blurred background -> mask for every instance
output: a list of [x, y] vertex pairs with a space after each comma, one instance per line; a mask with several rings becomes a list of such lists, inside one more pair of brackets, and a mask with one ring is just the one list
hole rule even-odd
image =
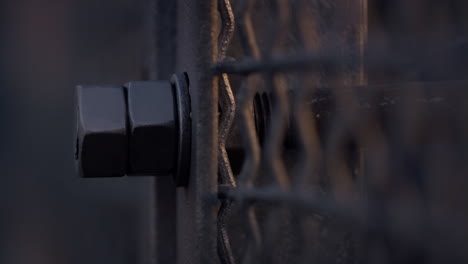
[[40, 1], [20, 0], [16, 1], [0, 1], [0, 166], [1, 170], [0, 197], [0, 263], [141, 263], [148, 260], [148, 246], [141, 241], [147, 241], [148, 201], [149, 179], [142, 178], [100, 179], [81, 179], [75, 174], [73, 155], [74, 111], [73, 99], [75, 85], [91, 83], [121, 84], [129, 80], [141, 79], [144, 52], [143, 1], [121, 0], [106, 1], [54, 0]]

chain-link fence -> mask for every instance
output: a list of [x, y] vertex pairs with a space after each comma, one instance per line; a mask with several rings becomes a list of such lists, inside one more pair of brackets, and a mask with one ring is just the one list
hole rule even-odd
[[347, 0], [232, 0], [219, 0], [218, 5], [220, 20], [218, 62], [212, 67], [219, 80], [219, 100], [220, 104], [218, 164], [220, 205], [217, 218], [218, 255], [221, 263], [464, 263], [467, 259], [468, 211], [465, 206], [468, 169], [466, 165], [468, 116], [465, 70], [467, 19], [468, 4], [463, 1]]

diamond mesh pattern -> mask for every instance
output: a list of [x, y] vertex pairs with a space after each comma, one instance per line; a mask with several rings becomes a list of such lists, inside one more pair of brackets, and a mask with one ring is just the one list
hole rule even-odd
[[[396, 18], [400, 11], [415, 12], [415, 7], [405, 5], [405, 1], [379, 1], [369, 7], [366, 0], [345, 1], [261, 0], [220, 0], [218, 5], [221, 21], [218, 55], [220, 60], [213, 68], [220, 81], [219, 167], [218, 251], [221, 263], [353, 263], [428, 263], [446, 261], [457, 263], [466, 260], [463, 241], [468, 234], [465, 222], [468, 218], [468, 211], [461, 201], [468, 198], [465, 193], [467, 169], [463, 158], [467, 151], [467, 110], [462, 98], [466, 98], [466, 83], [462, 80], [465, 72], [455, 58], [464, 54], [464, 42], [458, 39], [465, 32], [450, 33], [454, 23], [448, 9], [438, 10], [447, 21], [434, 23], [441, 26], [436, 35], [447, 41], [433, 41], [433, 36], [409, 36], [401, 29], [411, 24], [415, 33], [420, 31], [413, 17]], [[236, 136], [243, 153], [243, 161], [239, 173], [234, 173], [229, 155], [229, 139]], [[423, 12], [436, 13], [437, 3], [427, 0]], [[399, 31], [394, 32], [398, 19], [402, 20]], [[413, 43], [428, 43], [423, 49]], [[402, 52], [400, 43], [409, 43]], [[381, 35], [385, 32], [388, 36], [384, 41]], [[385, 22], [376, 20], [377, 15]]]

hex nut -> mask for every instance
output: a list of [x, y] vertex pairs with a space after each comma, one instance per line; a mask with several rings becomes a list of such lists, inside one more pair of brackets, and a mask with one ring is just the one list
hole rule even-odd
[[128, 175], [156, 175], [161, 176], [170, 175], [174, 170], [177, 151], [177, 117], [176, 100], [172, 85], [169, 81], [136, 81], [128, 83], [124, 86], [126, 90], [127, 99], [129, 130], [129, 171]]
[[114, 86], [77, 86], [77, 128], [75, 157], [78, 166], [79, 172], [82, 177], [113, 177], [125, 175], [127, 170], [128, 150], [128, 138], [126, 128], [127, 124], [126, 117], [126, 106], [124, 90], [122, 87]]

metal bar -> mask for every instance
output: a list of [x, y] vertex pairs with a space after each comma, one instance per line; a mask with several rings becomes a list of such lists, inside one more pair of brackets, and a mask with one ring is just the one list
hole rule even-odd
[[377, 217], [368, 218], [367, 210], [373, 210], [378, 208], [369, 208], [367, 203], [355, 200], [342, 201], [338, 202], [332, 195], [316, 195], [305, 192], [292, 192], [284, 191], [278, 188], [269, 188], [246, 189], [234, 188], [226, 186], [220, 186], [218, 196], [219, 199], [225, 199], [257, 206], [264, 205], [271, 205], [279, 207], [286, 205], [290, 208], [296, 208], [301, 210], [301, 216], [314, 215], [324, 222], [328, 220], [332, 219], [339, 225], [350, 227], [359, 232], [370, 232], [388, 236], [398, 242], [403, 243], [411, 248], [416, 249], [426, 245], [424, 240], [426, 232], [432, 232], [443, 236], [443, 239], [448, 245], [441, 248], [448, 256], [460, 257], [460, 253], [463, 252], [463, 244], [459, 244], [457, 237], [457, 228], [463, 224], [446, 218], [433, 220], [437, 225], [433, 224], [429, 230], [426, 224], [428, 220], [425, 212], [415, 204], [407, 203], [410, 201], [404, 201], [389, 206], [384, 209], [395, 213], [391, 215], [387, 215], [383, 210], [374, 210], [381, 213], [386, 217], [392, 217], [388, 223], [384, 223]]
[[251, 58], [245, 58], [238, 61], [225, 61], [215, 64], [214, 69], [214, 74], [228, 73], [245, 74], [255, 72], [288, 72], [306, 69], [320, 68], [326, 66], [333, 66], [337, 64], [340, 58], [338, 56], [314, 55], [303, 53], [294, 54], [278, 57], [273, 57], [266, 60], [259, 60]]
[[[449, 45], [444, 46], [430, 45], [414, 49], [415, 48], [408, 48], [403, 52], [387, 49], [374, 44], [373, 46], [366, 47], [366, 55], [361, 57], [361, 64], [366, 66], [367, 69], [378, 70], [402, 70], [410, 71], [422, 76], [429, 74], [439, 65], [443, 64], [447, 67], [445, 71], [453, 70], [457, 73], [464, 67], [463, 60], [468, 54], [468, 50], [466, 47], [467, 39], [460, 39]], [[304, 50], [298, 50], [282, 55], [278, 55], [266, 58], [258, 59], [249, 56], [236, 60], [227, 60], [214, 64], [213, 69], [213, 74], [218, 75], [222, 73], [245, 74], [259, 72], [281, 72], [285, 73], [309, 70], [318, 70], [330, 67], [339, 67], [346, 63], [346, 57], [352, 55], [359, 56], [359, 50], [350, 53], [345, 57], [340, 50], [329, 49], [314, 53]], [[365, 79], [365, 75], [360, 74], [360, 79]]]
[[209, 70], [211, 65], [217, 60], [217, 43], [216, 26], [218, 22], [217, 9], [217, 0], [201, 1], [194, 1], [178, 0], [177, 31], [177, 58], [176, 69], [180, 72], [186, 72], [189, 79], [192, 104], [192, 129], [193, 133], [191, 165], [191, 171], [188, 186], [177, 190], [177, 264], [204, 264], [217, 263], [216, 233], [216, 202], [210, 199], [217, 191], [218, 131], [218, 78], [214, 78]]

